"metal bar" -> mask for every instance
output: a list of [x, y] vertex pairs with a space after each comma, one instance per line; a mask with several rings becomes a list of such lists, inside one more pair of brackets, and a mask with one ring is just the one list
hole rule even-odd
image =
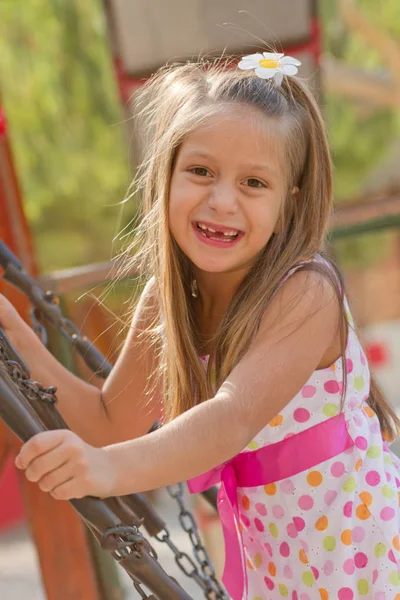
[[[191, 600], [190, 596], [166, 574], [158, 562], [149, 555], [145, 548], [141, 548], [140, 552], [133, 551], [118, 559], [118, 563], [125, 569], [134, 581], [139, 581], [145, 585], [161, 600]], [[20, 400], [20, 395], [6, 382], [4, 372], [0, 378], [0, 416], [9, 428], [24, 442], [45, 429]], [[118, 528], [122, 524], [119, 518], [102, 500], [92, 497], [69, 500], [71, 504], [93, 531], [102, 537], [111, 528]]]

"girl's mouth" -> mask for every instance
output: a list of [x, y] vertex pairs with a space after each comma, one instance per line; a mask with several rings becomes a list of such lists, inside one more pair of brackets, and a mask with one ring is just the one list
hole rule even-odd
[[243, 237], [244, 233], [238, 229], [221, 226], [203, 222], [194, 222], [192, 225], [198, 239], [207, 244], [217, 247], [231, 247], [234, 245]]

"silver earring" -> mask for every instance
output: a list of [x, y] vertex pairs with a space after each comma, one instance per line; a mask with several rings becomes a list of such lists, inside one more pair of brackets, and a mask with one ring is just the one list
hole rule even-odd
[[191, 285], [191, 293], [192, 297], [197, 298], [198, 296], [198, 287], [196, 279], [193, 278]]

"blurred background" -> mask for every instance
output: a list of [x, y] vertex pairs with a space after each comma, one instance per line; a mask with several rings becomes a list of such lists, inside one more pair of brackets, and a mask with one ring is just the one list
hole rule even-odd
[[[122, 325], [114, 316], [124, 316], [134, 285], [129, 279], [110, 287], [111, 259], [116, 255], [136, 220], [137, 206], [128, 191], [133, 172], [140, 159], [140, 146], [134, 134], [130, 96], [146, 77], [165, 62], [218, 53], [224, 49], [240, 55], [264, 49], [264, 40], [303, 60], [302, 76], [308, 79], [318, 99], [327, 122], [334, 165], [336, 211], [330, 238], [330, 250], [343, 270], [353, 311], [372, 367], [389, 400], [400, 410], [400, 5], [399, 0], [219, 0], [160, 0], [149, 2], [142, 0], [0, 0], [0, 236], [22, 260], [27, 269], [61, 297], [63, 308], [112, 361], [123, 338]], [[125, 578], [112, 575], [113, 587], [84, 596], [68, 590], [57, 555], [62, 544], [68, 547], [68, 531], [58, 531], [58, 545], [43, 512], [53, 511], [57, 520], [69, 519], [23, 481], [18, 483], [11, 459], [16, 443], [0, 426], [0, 597], [15, 600], [28, 598], [56, 600], [135, 597]], [[195, 508], [219, 569], [220, 559], [218, 523], [205, 507], [197, 503]], [[51, 337], [52, 349], [69, 367], [88, 377], [89, 373], [54, 333]], [[164, 494], [155, 499], [170, 520], [176, 512]], [[6, 293], [25, 314], [28, 308], [16, 292], [1, 286], [0, 291]], [[102, 578], [98, 560], [88, 551], [97, 568], [97, 580]], [[185, 544], [184, 537], [173, 524], [177, 537]], [[204, 597], [193, 590], [193, 598]], [[161, 550], [161, 561], [168, 561]]]

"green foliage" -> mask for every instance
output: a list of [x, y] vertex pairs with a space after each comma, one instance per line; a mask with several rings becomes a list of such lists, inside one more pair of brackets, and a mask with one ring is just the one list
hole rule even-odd
[[[0, 0], [0, 87], [10, 128], [17, 170], [22, 186], [25, 207], [35, 239], [39, 262], [44, 271], [104, 260], [112, 254], [112, 239], [118, 230], [119, 204], [124, 197], [129, 184], [130, 175], [123, 121], [125, 117], [119, 101], [107, 39], [103, 3], [99, 0]], [[350, 197], [360, 192], [367, 174], [383, 160], [392, 142], [399, 133], [399, 117], [394, 110], [377, 110], [366, 102], [355, 103], [332, 93], [325, 95], [324, 103], [335, 167], [335, 194], [338, 199]], [[345, 29], [337, 13], [337, 1], [320, 0], [319, 4], [324, 24], [325, 49], [328, 54], [348, 64], [375, 70], [383, 69], [384, 61], [362, 38]], [[385, 0], [377, 5], [376, 0], [357, 0], [357, 4], [374, 23], [396, 37], [400, 37], [400, 3], [396, 0]], [[377, 244], [382, 248], [382, 241], [376, 242], [380, 236], [353, 242], [340, 242], [340, 253], [342, 257], [359, 256], [368, 260], [378, 254], [374, 250]], [[124, 225], [134, 215], [134, 207], [129, 203], [125, 208]]]
[[18, 172], [22, 185], [25, 209], [35, 237], [40, 263], [44, 271], [109, 259], [119, 209], [117, 205], [124, 197], [129, 181], [129, 169], [122, 122], [124, 118], [117, 93], [109, 49], [106, 40], [103, 8], [100, 0], [51, 0], [11, 0], [0, 5], [0, 83]]
[[[400, 133], [400, 121], [399, 116], [394, 109], [381, 109], [369, 104], [367, 99], [356, 103], [338, 94], [326, 94], [326, 115], [330, 136], [330, 140], [335, 169], [335, 199], [350, 198], [359, 193], [363, 186], [366, 175], [383, 161], [392, 143]], [[358, 34], [354, 34], [345, 28], [338, 14], [337, 3], [330, 0], [321, 0], [319, 4], [324, 24], [324, 45], [326, 53], [347, 65], [362, 68], [375, 73], [382, 72], [382, 68], [386, 67], [384, 59]], [[386, 0], [380, 3], [378, 11], [376, 0], [357, 0], [356, 5], [368, 19], [389, 34], [398, 38], [400, 34], [400, 3], [396, 0]]]
[[[400, 118], [394, 109], [378, 108], [368, 103], [368, 97], [362, 102], [354, 102], [338, 94], [326, 93], [325, 115], [327, 120], [334, 166], [335, 196], [337, 202], [359, 195], [363, 190], [366, 176], [383, 162], [392, 144], [400, 136]], [[375, 73], [382, 72], [382, 68], [386, 67], [384, 59], [358, 34], [354, 34], [345, 28], [338, 15], [337, 2], [330, 0], [320, 0], [319, 4], [324, 26], [324, 47], [327, 54], [348, 65], [365, 69]], [[343, 264], [365, 268], [383, 259], [389, 247], [392, 236], [391, 232], [379, 232], [374, 234], [363, 235], [335, 242], [335, 252], [339, 260]], [[390, 35], [398, 39], [400, 35], [400, 3], [396, 0], [386, 0], [377, 4], [376, 0], [357, 0], [356, 5], [369, 20]]]

